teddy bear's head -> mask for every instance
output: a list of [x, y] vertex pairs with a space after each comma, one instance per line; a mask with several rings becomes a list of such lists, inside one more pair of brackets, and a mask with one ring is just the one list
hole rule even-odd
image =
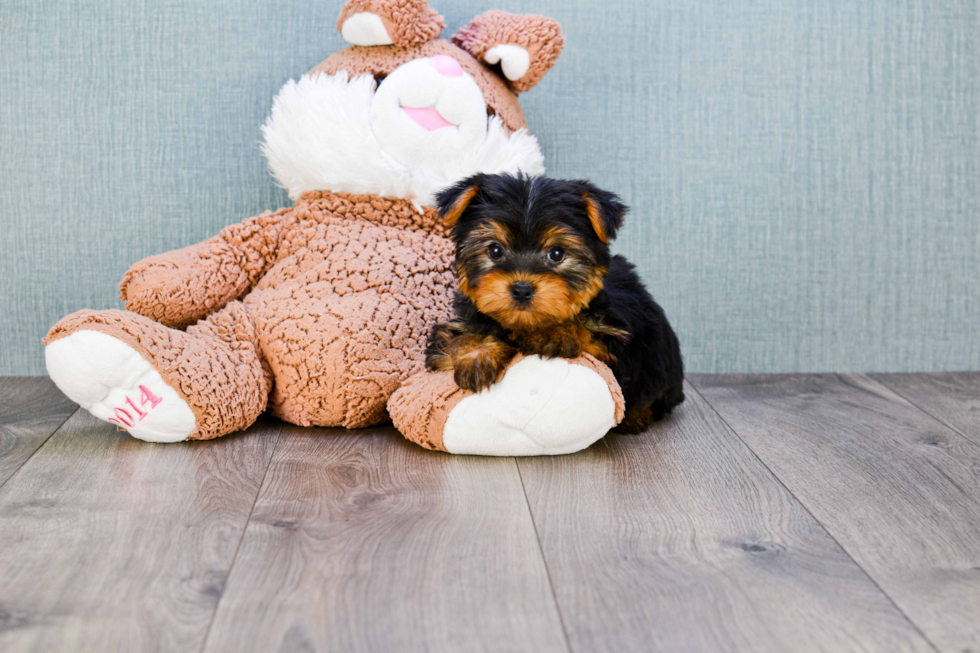
[[336, 26], [352, 46], [329, 57], [297, 82], [291, 80], [281, 90], [263, 130], [263, 149], [273, 173], [293, 199], [312, 190], [373, 194], [412, 199], [418, 206], [432, 204], [435, 192], [477, 172], [543, 174], [543, 159], [535, 138], [530, 135], [516, 96], [533, 87], [556, 62], [564, 41], [559, 25], [549, 18], [490, 11], [474, 19], [448, 40], [439, 40], [445, 21], [423, 0], [347, 0]]

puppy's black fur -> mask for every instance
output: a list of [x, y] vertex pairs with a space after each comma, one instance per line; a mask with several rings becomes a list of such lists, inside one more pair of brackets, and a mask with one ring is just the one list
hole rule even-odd
[[461, 287], [454, 304], [456, 319], [433, 328], [427, 347], [427, 366], [431, 369], [453, 369], [459, 386], [476, 391], [493, 384], [515, 353], [571, 358], [586, 352], [609, 364], [624, 392], [626, 415], [617, 430], [638, 433], [683, 402], [683, 367], [678, 340], [663, 311], [646, 290], [631, 264], [620, 256], [611, 256], [608, 245], [621, 225], [626, 206], [616, 196], [585, 181], [569, 181], [536, 177], [480, 174], [462, 181], [438, 195], [439, 211], [451, 225], [456, 251], [455, 271]]

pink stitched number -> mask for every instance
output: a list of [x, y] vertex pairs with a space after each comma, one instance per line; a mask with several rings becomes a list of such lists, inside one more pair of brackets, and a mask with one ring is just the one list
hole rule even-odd
[[140, 410], [132, 401], [128, 396], [126, 400], [129, 405], [135, 410], [139, 417], [138, 421], [142, 421], [142, 419], [146, 417], [147, 413]]
[[163, 399], [151, 392], [146, 386], [141, 385], [139, 387], [141, 391], [141, 405], [151, 404], [151, 409], [156, 407]]
[[114, 413], [119, 422], [120, 422], [127, 427], [132, 427], [133, 423], [132, 418], [127, 411], [121, 408], [114, 409]]
[[[158, 404], [162, 402], [162, 398], [156, 395], [150, 390], [146, 386], [140, 385], [140, 404], [144, 406], [149, 404], [151, 409], [155, 408]], [[122, 408], [114, 409], [115, 418], [108, 418], [108, 421], [127, 427], [132, 427], [134, 424], [134, 420], [128, 411]], [[149, 414], [142, 410], [127, 396], [126, 401], [139, 417], [136, 421], [141, 421]]]

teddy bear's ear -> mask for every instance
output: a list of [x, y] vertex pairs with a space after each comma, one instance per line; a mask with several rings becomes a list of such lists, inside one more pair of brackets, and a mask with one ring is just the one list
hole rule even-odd
[[403, 47], [420, 44], [438, 38], [445, 26], [444, 18], [428, 6], [428, 0], [346, 0], [337, 23], [337, 28], [345, 40], [353, 45], [364, 46], [393, 45]]
[[452, 38], [453, 42], [487, 64], [499, 64], [512, 90], [519, 93], [533, 88], [555, 63], [563, 47], [564, 37], [559, 24], [553, 19], [536, 15], [517, 15], [495, 10], [482, 14], [460, 29]]

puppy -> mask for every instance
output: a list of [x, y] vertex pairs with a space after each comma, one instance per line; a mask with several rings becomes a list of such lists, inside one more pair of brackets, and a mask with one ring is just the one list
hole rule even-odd
[[427, 368], [434, 370], [453, 370], [458, 386], [477, 392], [494, 383], [515, 354], [573, 358], [587, 352], [610, 366], [624, 393], [626, 413], [618, 432], [641, 433], [653, 421], [661, 419], [683, 400], [683, 367], [678, 340], [660, 307], [648, 293], [631, 264], [620, 256], [610, 256], [609, 247], [628, 208], [613, 194], [599, 189], [587, 181], [568, 181], [538, 177], [477, 174], [441, 192], [436, 199], [441, 215], [451, 227], [456, 249], [455, 271], [460, 289], [454, 303], [456, 318], [433, 328], [427, 346]]

